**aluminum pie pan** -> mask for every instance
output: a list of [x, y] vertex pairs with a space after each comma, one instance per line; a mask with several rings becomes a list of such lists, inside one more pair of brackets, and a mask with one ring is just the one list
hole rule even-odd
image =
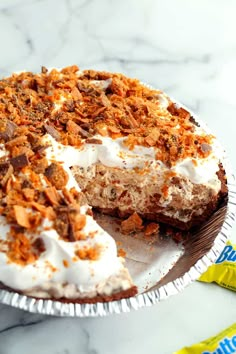
[[[69, 302], [65, 303], [58, 301], [47, 299], [40, 299], [34, 298], [11, 291], [0, 289], [0, 303], [34, 313], [65, 317], [97, 317], [129, 312], [144, 307], [151, 306], [163, 300], [184, 290], [185, 287], [197, 279], [201, 274], [205, 272], [210, 265], [214, 263], [223, 249], [231, 233], [231, 230], [236, 217], [236, 182], [232, 170], [230, 162], [225, 153], [221, 160], [221, 162], [226, 173], [228, 189], [228, 198], [227, 203], [218, 210], [201, 228], [194, 232], [189, 243], [186, 246], [184, 255], [178, 260], [174, 266], [154, 288], [130, 298], [107, 302], [93, 303], [95, 304], [86, 303], [82, 304]], [[173, 102], [189, 111], [194, 118], [207, 132], [211, 133], [206, 125], [192, 112], [182, 104], [173, 99]]]

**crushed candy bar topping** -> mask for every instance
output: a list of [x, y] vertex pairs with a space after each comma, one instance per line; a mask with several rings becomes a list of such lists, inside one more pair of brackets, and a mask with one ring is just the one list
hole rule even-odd
[[[81, 146], [85, 142], [91, 144], [101, 144], [101, 140], [93, 137], [94, 135], [109, 136], [114, 139], [124, 137], [124, 144], [131, 150], [137, 145], [156, 148], [156, 159], [172, 166], [178, 161], [187, 158], [204, 158], [210, 154], [213, 136], [201, 133], [197, 134], [196, 126], [189, 112], [173, 103], [160, 91], [147, 88], [135, 79], [128, 78], [121, 74], [86, 70], [81, 72], [77, 66], [71, 66], [60, 70], [53, 69], [49, 72], [44, 66], [40, 74], [25, 72], [13, 75], [0, 81], [0, 140], [4, 141], [13, 152], [13, 164], [14, 169], [27, 164], [32, 151], [28, 145], [24, 131], [28, 134], [40, 136], [48, 133], [56, 140], [66, 145]], [[15, 132], [21, 128], [22, 133], [17, 135], [17, 140], [13, 139]]]
[[102, 248], [100, 245], [96, 245], [92, 247], [86, 247], [79, 249], [75, 251], [75, 254], [79, 259], [84, 260], [96, 260], [99, 258]]
[[145, 228], [144, 232], [145, 236], [146, 236], [149, 237], [147, 236], [157, 235], [159, 232], [159, 224], [155, 223], [156, 222], [151, 222], [150, 224], [149, 222]]
[[[86, 225], [86, 215], [81, 214], [80, 208], [84, 203], [84, 197], [75, 187], [69, 188], [67, 186], [69, 179], [68, 173], [64, 170], [63, 165], [55, 161], [47, 161], [45, 151], [47, 147], [43, 148], [41, 137], [36, 135], [26, 128], [18, 127], [14, 125], [14, 129], [9, 125], [11, 132], [2, 138], [8, 140], [5, 144], [5, 154], [1, 157], [0, 164], [0, 215], [5, 218], [11, 227], [7, 235], [6, 245], [4, 245], [9, 262], [14, 262], [23, 266], [35, 262], [38, 258], [45, 250], [45, 245], [43, 237], [39, 236], [45, 218], [51, 223], [49, 229], [55, 229], [62, 240], [68, 242], [75, 242], [79, 240], [84, 240], [90, 237], [90, 233], [84, 233], [83, 229]], [[95, 258], [94, 253], [87, 252], [87, 256], [81, 259]], [[6, 134], [5, 126], [2, 131]]]
[[[48, 160], [46, 152], [51, 143], [44, 140], [45, 135], [51, 136], [61, 147], [68, 145], [80, 148], [85, 144], [103, 145], [102, 137], [108, 137], [112, 139], [123, 138], [123, 144], [131, 150], [136, 146], [151, 147], [155, 149], [156, 158], [169, 166], [175, 165], [177, 161], [189, 157], [193, 160], [199, 157], [206, 158], [211, 152], [212, 136], [202, 133], [197, 134], [197, 128], [188, 112], [172, 103], [169, 99], [165, 98], [166, 102], [163, 106], [163, 95], [160, 91], [149, 89], [136, 80], [117, 74], [87, 70], [80, 72], [76, 65], [59, 70], [54, 69], [49, 72], [44, 66], [40, 74], [25, 72], [0, 80], [0, 142], [1, 146], [0, 169], [0, 213], [11, 227], [6, 240], [8, 261], [24, 265], [34, 262], [45, 250], [45, 241], [40, 234], [46, 218], [50, 224], [46, 228], [55, 230], [63, 242], [72, 242], [83, 241], [94, 237], [94, 232], [84, 231], [91, 210], [81, 213], [81, 206], [85, 203], [83, 194], [73, 187], [68, 188], [69, 172], [63, 166], [64, 161], [57, 161], [55, 157]], [[133, 233], [144, 229], [143, 220], [135, 213], [121, 223], [122, 233]], [[101, 246], [97, 246], [77, 248], [74, 256], [81, 260], [97, 260], [101, 252]], [[150, 235], [158, 232], [158, 225], [153, 223], [146, 227], [145, 234]], [[148, 172], [148, 166], [136, 171], [140, 174]], [[168, 197], [168, 186], [164, 185], [163, 196]], [[64, 266], [69, 267], [65, 260]]]
[[124, 249], [120, 248], [119, 247], [117, 254], [118, 252], [118, 256], [124, 258], [126, 257], [126, 251]]
[[135, 212], [125, 220], [121, 222], [121, 232], [124, 234], [128, 234], [139, 231], [143, 230], [144, 226], [143, 225], [143, 221], [139, 215]]

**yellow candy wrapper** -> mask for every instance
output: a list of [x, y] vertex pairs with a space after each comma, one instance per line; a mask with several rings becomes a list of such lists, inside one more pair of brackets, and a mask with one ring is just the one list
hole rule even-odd
[[193, 345], [189, 347], [186, 347], [178, 351], [173, 353], [174, 354], [231, 354], [236, 353], [236, 323], [214, 336], [210, 338], [199, 343]]
[[229, 240], [224, 249], [214, 264], [208, 268], [206, 272], [202, 274], [198, 280], [204, 282], [215, 282], [221, 286], [231, 290], [236, 291], [236, 245], [233, 245]]

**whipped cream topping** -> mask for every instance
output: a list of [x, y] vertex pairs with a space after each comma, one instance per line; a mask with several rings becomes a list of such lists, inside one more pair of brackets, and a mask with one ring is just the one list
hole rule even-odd
[[155, 173], [157, 170], [161, 172], [172, 171], [181, 176], [185, 177], [195, 184], [202, 184], [210, 186], [218, 192], [220, 188], [220, 182], [216, 174], [219, 169], [219, 158], [222, 154], [219, 146], [215, 141], [212, 146], [212, 150], [209, 156], [205, 158], [192, 159], [187, 158], [179, 162], [170, 169], [162, 162], [155, 159], [156, 152], [154, 147], [145, 147], [136, 145], [133, 150], [128, 149], [124, 144], [125, 138], [112, 139], [112, 138], [99, 135], [95, 135], [94, 138], [101, 140], [103, 144], [85, 144], [81, 147], [66, 146], [59, 143], [54, 138], [47, 134], [43, 139], [45, 144], [51, 144], [47, 150], [47, 157], [51, 159], [56, 159], [59, 161], [66, 161], [67, 166], [77, 166], [87, 168], [96, 163], [101, 163], [106, 166], [128, 169], [138, 168], [142, 169], [151, 167], [150, 173]]
[[[105, 283], [106, 279], [113, 275], [119, 274], [123, 266], [121, 259], [116, 256], [117, 253], [115, 241], [99, 226], [91, 216], [86, 215], [86, 225], [83, 230], [86, 234], [93, 232], [95, 237], [80, 241], [72, 242], [66, 242], [61, 240], [57, 232], [53, 229], [48, 230], [50, 222], [46, 219], [41, 227], [40, 236], [43, 238], [46, 250], [41, 255], [34, 263], [26, 266], [22, 266], [16, 263], [10, 262], [7, 256], [4, 252], [0, 252], [0, 280], [7, 286], [24, 291], [40, 285], [43, 290], [43, 284], [48, 282], [64, 284], [70, 283], [75, 285], [79, 291], [88, 293], [96, 290], [96, 284]], [[83, 260], [75, 256], [75, 249], [92, 248], [98, 248], [101, 253], [97, 261]], [[10, 229], [10, 225], [6, 223], [5, 218], [0, 217], [1, 241], [6, 240], [6, 236]], [[28, 235], [30, 239], [34, 235]]]
[[[46, 218], [34, 234], [26, 232], [27, 237], [33, 241], [38, 237], [42, 238], [44, 242], [45, 250], [34, 263], [25, 265], [18, 264], [10, 261], [6, 253], [8, 248], [7, 243], [7, 236], [10, 231], [11, 225], [7, 223], [6, 218], [1, 215], [0, 220], [0, 281], [12, 288], [25, 292], [26, 294], [45, 297], [67, 297], [71, 298], [82, 297], [91, 297], [99, 294], [104, 295], [110, 295], [115, 291], [128, 290], [132, 285], [130, 278], [123, 265], [123, 259], [117, 256], [117, 249], [116, 244], [113, 238], [101, 228], [91, 216], [85, 214], [90, 206], [86, 205], [80, 208], [80, 213], [86, 215], [86, 222], [85, 226], [81, 231], [88, 236], [86, 239], [73, 242], [67, 242], [61, 239], [58, 233], [52, 227], [51, 221]], [[52, 143], [53, 147], [51, 145], [47, 150], [47, 158], [49, 162], [56, 160], [63, 163], [63, 168], [68, 174], [69, 178], [66, 187], [68, 189], [75, 187], [80, 192], [79, 187], [70, 170], [71, 159], [68, 159], [59, 146], [58, 151], [63, 153], [58, 155], [54, 149], [57, 144], [55, 140], [50, 136], [46, 136], [45, 140]], [[95, 260], [81, 259], [76, 254], [76, 250], [84, 250], [93, 249], [98, 251], [98, 255]], [[42, 184], [44, 182], [45, 176], [41, 175]]]

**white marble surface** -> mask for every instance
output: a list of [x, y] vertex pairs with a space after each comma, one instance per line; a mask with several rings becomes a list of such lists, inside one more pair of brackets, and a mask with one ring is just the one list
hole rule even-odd
[[[24, 69], [38, 71], [41, 65], [58, 67], [76, 63], [82, 68], [92, 68], [119, 71], [138, 78], [164, 90], [197, 112], [213, 129], [227, 150], [235, 169], [236, 166], [235, 144], [236, 134], [236, 96], [235, 92], [236, 78], [236, 4], [234, 0], [168, 0], [164, 1], [158, 0], [77, 0], [0, 0], [0, 75], [4, 76], [13, 71]], [[128, 353], [169, 354], [180, 348], [208, 337], [235, 322], [236, 314], [236, 294], [215, 285], [196, 282], [179, 294], [164, 301], [153, 307], [126, 314], [103, 318], [80, 319], [56, 318], [26, 313], [0, 304], [0, 354], [46, 353], [51, 354], [124, 354]], [[234, 227], [233, 236], [236, 243], [236, 227]]]

